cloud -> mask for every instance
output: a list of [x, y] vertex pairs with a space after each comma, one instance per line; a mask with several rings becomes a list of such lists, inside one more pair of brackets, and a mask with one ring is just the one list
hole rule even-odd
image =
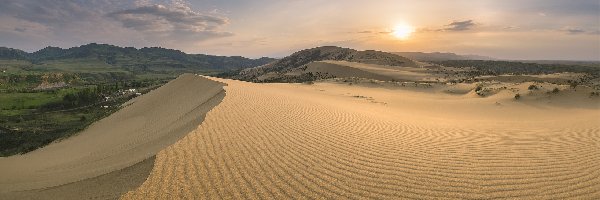
[[361, 30], [363, 31], [349, 32], [350, 33], [362, 34], [366, 35], [370, 34], [374, 35], [381, 34], [390, 34], [394, 32], [390, 30]]
[[571, 0], [567, 1], [561, 0], [532, 0], [528, 1], [519, 1], [517, 5], [521, 7], [524, 11], [531, 10], [538, 10], [543, 16], [556, 15], [568, 16], [579, 15], [586, 15], [597, 16], [598, 10], [600, 7], [600, 1], [590, 0]]
[[566, 27], [562, 29], [559, 30], [566, 33], [570, 35], [587, 34], [595, 35], [599, 35], [600, 34], [600, 30], [588, 30], [580, 28], [574, 27]]
[[474, 20], [466, 20], [464, 21], [455, 21], [445, 26], [447, 27], [442, 30], [451, 31], [462, 31], [471, 30], [476, 24], [472, 21]]
[[585, 33], [586, 31], [582, 29], [576, 28], [566, 28], [568, 29], [564, 29], [564, 31], [570, 34], [576, 34]]
[[200, 42], [233, 35], [233, 33], [220, 30], [229, 24], [229, 19], [214, 13], [203, 14], [192, 9], [186, 0], [97, 0], [92, 1], [70, 0], [3, 0], [0, 4], [0, 39], [4, 44], [28, 50], [35, 50], [48, 45], [64, 47], [70, 47], [92, 42], [116, 44], [126, 46], [160, 46], [184, 49], [191, 49]]
[[[416, 30], [418, 32], [436, 32], [453, 31], [460, 32], [458, 31], [463, 31], [472, 30], [475, 25], [476, 27], [476, 22], [475, 24], [473, 20], [467, 20], [463, 21], [453, 21], [452, 23], [445, 25], [441, 27], [423, 27]], [[515, 27], [511, 26], [507, 26], [509, 27], [504, 27], [504, 29], [512, 29]]]
[[506, 26], [501, 29], [506, 30], [517, 30], [521, 28], [518, 26]]
[[95, 14], [94, 10], [90, 9], [86, 9], [86, 4], [79, 3], [75, 1], [65, 0], [67, 1], [42, 0], [38, 1], [24, 0], [21, 1], [17, 0], [5, 0], [0, 5], [0, 13], [4, 14], [8, 16], [33, 22], [55, 26], [63, 26], [74, 21], [74, 19], [84, 20], [93, 18]]
[[18, 27], [14, 28], [15, 31], [20, 32], [24, 32], [28, 29], [24, 28], [21, 28]]
[[[112, 39], [120, 39], [113, 36], [124, 36], [123, 29], [118, 27], [116, 23], [106, 20], [104, 16], [105, 10], [115, 9], [121, 7], [125, 7], [129, 5], [125, 2], [114, 0], [100, 0], [90, 1], [68, 0], [4, 0], [0, 5], [0, 17], [2, 24], [0, 31], [4, 33], [11, 32], [28, 33], [27, 37], [35, 38], [38, 45], [43, 46], [53, 45], [58, 46], [74, 46], [89, 42], [108, 42]], [[4, 35], [0, 33], [0, 41], [5, 41]], [[18, 44], [20, 42], [14, 41], [10, 41]], [[32, 43], [35, 41], [26, 41]], [[32, 34], [37, 37], [32, 37]]]
[[170, 8], [163, 5], [152, 5], [150, 6], [144, 6], [126, 10], [119, 11], [108, 14], [111, 17], [122, 22], [126, 27], [144, 30], [149, 24], [153, 24], [157, 26], [161, 24], [166, 24], [189, 30], [195, 30], [200, 31], [214, 28], [216, 26], [224, 25], [228, 23], [228, 19], [226, 18], [201, 14], [193, 11], [188, 7], [176, 7]]
[[143, 32], [163, 35], [178, 36], [177, 39], [205, 39], [213, 37], [220, 37], [233, 35], [231, 33], [218, 30], [229, 23], [229, 19], [224, 17], [202, 13], [194, 11], [188, 6], [183, 3], [179, 3], [167, 6], [159, 4], [149, 5], [144, 5], [129, 9], [122, 10], [109, 13], [105, 16], [120, 22], [124, 27]]

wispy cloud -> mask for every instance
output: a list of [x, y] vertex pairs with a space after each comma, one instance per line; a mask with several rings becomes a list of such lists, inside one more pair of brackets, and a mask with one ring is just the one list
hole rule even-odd
[[501, 29], [506, 30], [517, 30], [521, 28], [518, 26], [506, 26]]
[[455, 21], [445, 26], [445, 27], [447, 27], [442, 30], [451, 31], [462, 31], [471, 30], [476, 24], [472, 21], [474, 20], [467, 20], [463, 21]]
[[[477, 25], [473, 20], [465, 20], [463, 21], [454, 21], [448, 24], [442, 26], [434, 27], [425, 27], [419, 28], [418, 27], [417, 32], [442, 32], [446, 31], [451, 32], [457, 32], [471, 30]], [[510, 26], [504, 28], [507, 29], [511, 29], [516, 27]]]
[[567, 28], [562, 30], [566, 32], [569, 34], [576, 34], [585, 33], [586, 31], [582, 29], [576, 28]]
[[208, 14], [204, 14], [193, 10], [188, 6], [182, 3], [177, 4], [167, 5], [154, 4], [156, 5], [144, 5], [129, 9], [112, 12], [106, 15], [110, 18], [120, 22], [124, 27], [133, 29], [139, 31], [151, 33], [156, 33], [179, 36], [175, 38], [191, 38], [204, 39], [214, 37], [220, 37], [232, 35], [232, 33], [218, 30], [223, 26], [229, 23], [229, 19], [224, 17]]
[[152, 5], [150, 6], [143, 6], [135, 8], [113, 12], [107, 15], [108, 16], [122, 22], [125, 27], [129, 28], [133, 28], [137, 30], [146, 30], [158, 27], [168, 26], [171, 28], [175, 28], [199, 32], [209, 30], [213, 30], [217, 27], [229, 23], [227, 18], [204, 14], [192, 10], [186, 6], [169, 7], [162, 5]]
[[561, 31], [567, 34], [571, 35], [588, 34], [596, 35], [600, 34], [600, 30], [592, 30], [575, 27], [571, 27], [569, 26], [561, 29], [558, 31]]
[[24, 28], [17, 27], [13, 29], [18, 32], [22, 32], [21, 33], [26, 31], [28, 29]]

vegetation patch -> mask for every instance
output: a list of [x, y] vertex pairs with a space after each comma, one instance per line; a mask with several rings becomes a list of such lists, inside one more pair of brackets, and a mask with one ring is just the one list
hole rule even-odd
[[517, 93], [516, 95], [515, 93], [514, 99], [517, 100], [521, 99], [521, 95]]
[[123, 82], [110, 85], [102, 84], [68, 88], [50, 91], [31, 91], [27, 93], [1, 93], [0, 103], [0, 156], [7, 156], [29, 152], [59, 139], [70, 136], [84, 129], [92, 123], [105, 117], [118, 110], [123, 103], [136, 96], [149, 91], [165, 83], [158, 81], [146, 82]]

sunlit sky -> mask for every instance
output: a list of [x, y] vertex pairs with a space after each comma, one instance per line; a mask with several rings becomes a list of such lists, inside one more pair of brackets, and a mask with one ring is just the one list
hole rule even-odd
[[188, 53], [200, 53], [220, 55], [238, 55], [250, 57], [272, 56], [281, 57], [302, 49], [327, 45], [334, 45], [362, 50], [371, 49], [386, 51], [452, 52], [460, 54], [474, 54], [506, 59], [600, 60], [600, 1], [596, 0], [427, 0], [259, 0], [199, 0], [193, 1], [173, 0], [139, 0], [135, 1], [115, 0], [3, 0], [0, 4], [0, 45], [30, 51], [38, 50], [46, 46], [72, 47], [93, 42], [137, 47], [156, 46], [178, 49]]

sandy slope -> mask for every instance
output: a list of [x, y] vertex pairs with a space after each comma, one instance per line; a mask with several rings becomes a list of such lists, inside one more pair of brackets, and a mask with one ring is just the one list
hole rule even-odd
[[355, 62], [327, 60], [325, 61], [318, 61], [307, 64], [306, 69], [299, 71], [293, 71], [287, 74], [290, 75], [299, 75], [303, 73], [326, 73], [334, 76], [338, 78], [349, 77], [354, 77], [379, 80], [384, 81], [433, 81], [437, 78], [441, 78], [441, 77], [432, 73], [432, 71], [428, 71], [427, 68], [399, 66], [393, 66], [359, 63]]
[[395, 80], [416, 81], [424, 81], [432, 76], [433, 76], [426, 68], [414, 67], [409, 67], [405, 66], [401, 67], [395, 66], [377, 65], [343, 61], [323, 61], [326, 63], [334, 64], [342, 66], [346, 66], [352, 68], [375, 74], [386, 76], [391, 78]]
[[501, 93], [485, 98], [474, 97], [469, 94], [456, 95], [423, 91], [395, 90], [323, 83], [313, 85], [291, 84], [259, 84], [217, 79], [226, 83], [227, 95], [219, 105], [209, 112], [200, 127], [176, 143], [157, 154], [155, 166], [148, 179], [137, 189], [126, 194], [123, 199], [230, 199], [266, 199], [319, 198], [340, 199], [457, 198], [505, 198], [560, 199], [565, 198], [588, 199], [600, 198], [600, 102], [596, 99], [574, 99], [573, 104], [590, 104], [582, 107], [529, 100], [514, 101], [511, 94]]
[[20, 199], [55, 199], [66, 200], [97, 199], [116, 199], [130, 190], [138, 187], [145, 181], [153, 167], [155, 156], [129, 167], [92, 178], [57, 186], [46, 188], [22, 191], [3, 193], [0, 195], [0, 199]]
[[[26, 154], [4, 158], [0, 158], [0, 199], [12, 197], [10, 193], [21, 195], [26, 195], [18, 191], [31, 190], [35, 193], [41, 189], [57, 190], [56, 186], [66, 186], [58, 189], [68, 193], [77, 192], [102, 195], [103, 198], [117, 191], [107, 187], [72, 187], [67, 184], [80, 181], [78, 186], [111, 184], [111, 182], [96, 183], [107, 178], [95, 179], [90, 183], [84, 181], [91, 178], [123, 169], [150, 158], [163, 148], [172, 144], [198, 126], [203, 119], [205, 113], [220, 102], [225, 95], [221, 83], [215, 82], [188, 73], [155, 90], [134, 100], [131, 104], [112, 115], [93, 124], [89, 128], [75, 136]], [[89, 189], [94, 190], [104, 188], [108, 191], [82, 191]], [[65, 198], [76, 196], [72, 194], [66, 194]]]

